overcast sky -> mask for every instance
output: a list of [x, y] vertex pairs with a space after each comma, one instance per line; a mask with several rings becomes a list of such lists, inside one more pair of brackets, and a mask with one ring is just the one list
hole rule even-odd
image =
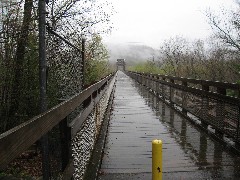
[[179, 35], [191, 39], [203, 39], [209, 36], [211, 32], [211, 29], [207, 22], [206, 18], [204, 14], [207, 9], [218, 11], [223, 7], [227, 8], [235, 6], [234, 0], [107, 0], [113, 3], [116, 13], [112, 18], [114, 29], [111, 34], [103, 38], [106, 43], [129, 44], [142, 44], [150, 46], [157, 49], [163, 41], [165, 39]]

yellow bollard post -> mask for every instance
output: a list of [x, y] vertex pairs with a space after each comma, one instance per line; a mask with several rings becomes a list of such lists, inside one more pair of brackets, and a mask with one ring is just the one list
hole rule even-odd
[[162, 180], [162, 142], [163, 141], [159, 140], [156, 139], [152, 141], [152, 180]]

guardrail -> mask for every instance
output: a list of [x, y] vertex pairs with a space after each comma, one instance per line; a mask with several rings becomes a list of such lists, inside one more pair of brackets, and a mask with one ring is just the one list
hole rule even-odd
[[[0, 170], [4, 170], [8, 164], [26, 150], [33, 144], [38, 140], [45, 134], [49, 132], [57, 125], [59, 125], [61, 142], [62, 152], [61, 162], [62, 166], [62, 171], [66, 170], [69, 165], [71, 156], [69, 158], [70, 150], [71, 140], [81, 128], [89, 114], [91, 113], [95, 106], [103, 95], [106, 90], [113, 80], [115, 81], [114, 74], [111, 74], [100, 81], [91, 86], [84, 90], [80, 93], [50, 109], [50, 110], [35, 117], [26, 122], [19, 125], [0, 135]], [[78, 107], [82, 105], [83, 107], [81, 112], [74, 120], [69, 123], [67, 121], [67, 116], [74, 111]]]
[[168, 104], [172, 106], [176, 109], [180, 111], [185, 115], [190, 116], [197, 121], [200, 121], [201, 126], [205, 128], [211, 128], [216, 135], [221, 138], [225, 135], [230, 138], [239, 145], [240, 139], [239, 123], [240, 121], [240, 98], [239, 100], [240, 85], [232, 83], [210, 81], [177, 77], [155, 74], [150, 74], [134, 72], [128, 71], [127, 74], [140, 83], [148, 87], [154, 92], [163, 100]]

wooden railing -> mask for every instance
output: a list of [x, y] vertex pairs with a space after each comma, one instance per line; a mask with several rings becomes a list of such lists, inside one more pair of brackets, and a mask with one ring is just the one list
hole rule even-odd
[[213, 131], [217, 136], [222, 138], [224, 135], [230, 138], [238, 144], [240, 141], [240, 132], [239, 128], [240, 118], [240, 98], [239, 100], [240, 85], [232, 83], [210, 81], [177, 77], [155, 74], [151, 74], [132, 72], [127, 72], [127, 74], [142, 84], [149, 88], [168, 104], [172, 106], [183, 114], [190, 117], [197, 122], [199, 122], [202, 127], [207, 128]]
[[[69, 162], [69, 157], [68, 157], [70, 145], [71, 138], [74, 137], [77, 132], [81, 127], [86, 119], [93, 109], [95, 104], [97, 104], [100, 99], [110, 83], [110, 82], [114, 80], [114, 74], [111, 74], [100, 81], [91, 86], [84, 90], [80, 93], [65, 101], [52, 108], [46, 112], [41, 114], [18, 126], [0, 135], [0, 170], [4, 170], [9, 163], [15, 158], [17, 157], [43, 136], [45, 134], [49, 132], [54, 126], [59, 125], [60, 129], [60, 134], [62, 145], [62, 158], [63, 172]], [[79, 105], [83, 104], [83, 109], [79, 115], [70, 123], [67, 122], [67, 116], [76, 109]]]

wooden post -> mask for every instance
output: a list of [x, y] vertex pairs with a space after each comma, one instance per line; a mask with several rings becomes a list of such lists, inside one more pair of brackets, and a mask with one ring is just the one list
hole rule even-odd
[[[209, 101], [208, 97], [206, 97], [203, 93], [202, 98], [202, 104], [201, 113], [202, 115], [201, 120], [202, 118], [201, 124], [203, 127], [207, 129], [208, 127], [208, 122], [207, 124], [208, 118], [209, 105]], [[209, 86], [205, 85], [202, 85], [202, 90], [207, 91], [209, 91]]]
[[147, 82], [145, 74], [143, 73], [142, 72], [143, 81], [143, 85], [146, 86], [146, 80]]
[[236, 138], [235, 136], [236, 141], [235, 141], [238, 146], [240, 147], [240, 141], [239, 137], [240, 131], [240, 114], [239, 116], [240, 112], [240, 106], [238, 106], [238, 114], [237, 125], [236, 134]]
[[[182, 94], [182, 113], [185, 115], [187, 115], [187, 109], [186, 111], [187, 107], [187, 92], [186, 94], [185, 90], [183, 90], [181, 96]], [[182, 81], [182, 85], [185, 87], [187, 87], [187, 81]]]
[[66, 167], [69, 162], [70, 157], [70, 153], [71, 137], [71, 130], [69, 126], [68, 128], [67, 122], [67, 118], [63, 119], [59, 124], [60, 133], [61, 147], [61, 156], [62, 164], [61, 168], [62, 172], [64, 171]]
[[151, 91], [154, 91], [154, 87], [155, 83], [154, 79], [154, 75], [151, 74], [150, 77], [151, 81], [150, 79], [151, 85], [151, 87], [149, 87], [153, 90]]
[[150, 76], [148, 73], [146, 79], [147, 79], [147, 83], [146, 84], [148, 85], [146, 85], [149, 89], [150, 83], [150, 78], [149, 80]]
[[[225, 106], [224, 102], [218, 100], [217, 102], [216, 111], [216, 118], [217, 122], [216, 124], [218, 128], [218, 129], [215, 130], [215, 134], [220, 137], [222, 138], [223, 136], [224, 125], [225, 113]], [[224, 95], [226, 95], [226, 89], [224, 88], [217, 88], [217, 93]]]
[[205, 163], [207, 162], [207, 139], [205, 134], [204, 133], [200, 133], [200, 141], [199, 145], [200, 143], [199, 152], [199, 160]]
[[[162, 84], [161, 93], [162, 91], [162, 98], [165, 102], [165, 86], [166, 85]], [[163, 76], [162, 79], [164, 82], [166, 80]]]
[[[170, 104], [172, 105], [174, 101], [173, 102], [174, 94], [174, 90], [172, 86], [170, 86]], [[170, 79], [170, 82], [174, 84], [174, 80], [172, 79]]]
[[156, 86], [156, 93], [159, 97], [159, 93], [160, 83], [159, 82], [160, 78], [158, 75], [156, 78], [157, 79]]

